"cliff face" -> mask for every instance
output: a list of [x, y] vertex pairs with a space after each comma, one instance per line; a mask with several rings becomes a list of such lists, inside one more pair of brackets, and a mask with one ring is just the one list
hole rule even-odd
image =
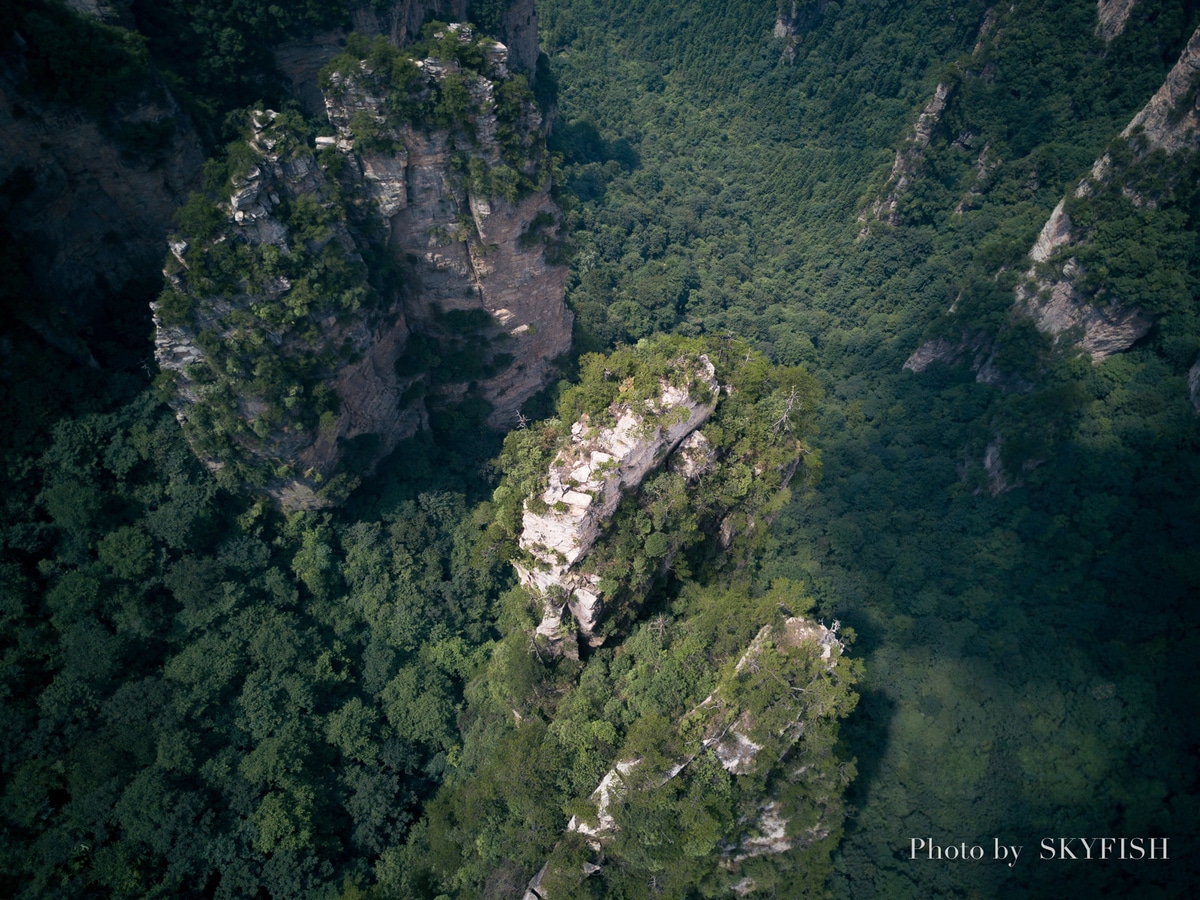
[[[172, 285], [155, 309], [160, 366], [176, 380], [175, 406], [198, 453], [215, 469], [236, 461], [237, 477], [267, 481], [270, 492], [290, 508], [335, 503], [353, 478], [342, 466], [350, 452], [358, 469], [367, 468], [427, 422], [427, 405], [477, 396], [492, 404], [491, 425], [514, 423], [521, 403], [548, 381], [552, 360], [570, 347], [571, 318], [563, 299], [566, 268], [546, 262], [545, 252], [555, 233], [558, 209], [549, 197], [540, 117], [532, 100], [506, 89], [504, 107], [495, 94], [509, 76], [504, 45], [476, 41], [469, 29], [450, 26], [447, 47], [481, 52], [486, 72], [467, 71], [456, 59], [390, 60], [413, 76], [407, 85], [410, 121], [388, 107], [396, 88], [365, 62], [350, 62], [330, 75], [325, 106], [335, 134], [309, 140], [272, 112], [255, 113], [250, 171], [234, 178], [215, 235], [188, 248], [176, 242], [168, 270]], [[463, 98], [451, 114], [444, 97]]]
[[1189, 397], [1193, 407], [1200, 414], [1200, 356], [1198, 356], [1196, 361], [1189, 370], [1187, 378]]
[[[1088, 354], [1094, 364], [1127, 349], [1150, 332], [1163, 308], [1146, 302], [1143, 288], [1169, 284], [1174, 273], [1161, 271], [1131, 271], [1120, 281], [1108, 282], [1091, 278], [1089, 258], [1098, 261], [1097, 269], [1113, 268], [1095, 245], [1097, 234], [1110, 227], [1105, 217], [1128, 215], [1136, 222], [1138, 210], [1153, 211], [1169, 202], [1174, 183], [1194, 169], [1200, 143], [1200, 32], [1192, 36], [1162, 86], [1122, 131], [1110, 150], [1097, 159], [1088, 175], [1054, 208], [1029, 252], [1030, 266], [1015, 288], [1013, 316], [1026, 318], [1057, 343]], [[1031, 385], [996, 369], [992, 341], [987, 334], [972, 335], [965, 331], [960, 341], [941, 338], [927, 342], [911, 355], [903, 367], [918, 373], [936, 360], [954, 364], [971, 353], [979, 381], [1022, 390]], [[1101, 24], [1116, 30], [1133, 4], [1100, 4]], [[1072, 209], [1084, 210], [1085, 222], [1073, 221]], [[1111, 244], [1116, 241], [1112, 232], [1104, 238]]]
[[198, 178], [205, 157], [195, 130], [158, 75], [147, 65], [127, 92], [113, 96], [102, 107], [60, 102], [50, 95], [54, 85], [39, 84], [27, 67], [28, 44], [16, 42], [17, 51], [0, 58], [0, 222], [9, 233], [16, 263], [35, 291], [51, 301], [30, 303], [28, 295], [14, 297], [15, 314], [51, 343], [83, 362], [91, 361], [90, 351], [74, 334], [98, 315], [104, 301], [156, 272], [174, 212]]
[[[633, 489], [713, 413], [719, 389], [711, 362], [701, 355], [699, 368], [686, 374], [683, 387], [662, 381], [657, 396], [647, 401], [614, 404], [609, 410], [613, 424], [599, 425], [585, 419], [572, 425], [571, 438], [551, 463], [547, 486], [535, 502], [526, 501], [519, 546], [533, 558], [529, 565], [514, 564], [522, 584], [543, 600], [544, 616], [536, 631], [553, 642], [560, 640], [568, 612], [582, 636], [595, 646], [604, 640], [595, 633], [604, 605], [597, 577], [577, 568], [599, 537], [624, 494]], [[692, 397], [694, 384], [705, 386], [711, 399], [704, 403]], [[695, 468], [697, 453], [694, 441], [680, 465]]]
[[[1029, 255], [1034, 264], [1016, 290], [1016, 309], [1032, 317], [1038, 329], [1058, 340], [1066, 335], [1074, 346], [1088, 353], [1095, 363], [1126, 349], [1150, 331], [1156, 316], [1134, 304], [1131, 298], [1106, 293], [1098, 296], [1082, 287], [1086, 272], [1075, 254], [1087, 248], [1092, 238], [1088, 231], [1075, 226], [1068, 211], [1069, 198], [1059, 203], [1049, 217]], [[1130, 143], [1132, 154], [1117, 164], [1112, 152], [1106, 152], [1094, 165], [1090, 176], [1079, 183], [1074, 192], [1074, 198], [1088, 198], [1112, 184], [1122, 184], [1134, 167], [1157, 151], [1169, 156], [1200, 151], [1200, 45], [1200, 29], [1196, 30], [1162, 86], [1122, 132], [1119, 138]], [[1127, 185], [1121, 188], [1125, 202], [1137, 207], [1156, 204]]]
[[[386, 36], [395, 46], [403, 47], [417, 40], [425, 23], [433, 19], [450, 22], [475, 20], [479, 4], [466, 0], [391, 0], [384, 3], [359, 3], [350, 8], [349, 31], [368, 36]], [[277, 66], [291, 80], [293, 92], [310, 113], [323, 112], [324, 100], [318, 84], [318, 72], [340, 53], [348, 32], [343, 30], [327, 30], [284, 42], [273, 50]], [[537, 17], [533, 0], [510, 0], [495, 22], [485, 23], [508, 50], [510, 67], [533, 83], [540, 50], [537, 37]]]
[[[394, 360], [408, 333], [397, 294], [382, 297], [370, 287], [362, 257], [335, 200], [335, 189], [312, 155], [273, 111], [256, 111], [252, 116], [254, 162], [247, 173], [234, 177], [225, 209], [229, 219], [214, 242], [191, 245], [173, 242], [167, 274], [171, 287], [153, 307], [156, 330], [156, 355], [161, 369], [174, 377], [173, 406], [203, 461], [216, 471], [238, 458], [272, 465], [271, 492], [291, 508], [324, 505], [313, 490], [338, 467], [343, 442], [370, 432], [388, 450], [422, 424], [422, 409], [400, 410], [398, 397], [408, 382], [397, 377]], [[338, 265], [341, 277], [322, 282], [315, 269]], [[309, 222], [295, 214], [308, 203]], [[278, 377], [263, 377], [263, 368], [276, 368]]]
[[1137, 0], [1097, 0], [1097, 23], [1095, 32], [1098, 37], [1107, 42], [1111, 41], [1124, 31], [1129, 16]]
[[[387, 119], [385, 90], [372, 73], [335, 74], [326, 104], [329, 119], [339, 130], [337, 145], [384, 220], [389, 251], [408, 277], [406, 308], [412, 320], [431, 324], [447, 312], [486, 312], [492, 323], [489, 339], [499, 353], [513, 358], [511, 363], [476, 380], [481, 395], [494, 407], [488, 422], [497, 428], [515, 423], [520, 405], [548, 381], [553, 359], [569, 349], [572, 318], [564, 303], [566, 267], [546, 262], [544, 241], [554, 235], [559, 211], [549, 194], [549, 184], [538, 168], [542, 153], [540, 112], [531, 100], [523, 101], [517, 121], [506, 124], [498, 121], [496, 87], [510, 74], [505, 46], [491, 45], [487, 75], [463, 75], [457, 65], [428, 59], [422, 63], [423, 76], [431, 85], [448, 77], [463, 78], [473, 110], [468, 123], [473, 135], [468, 143], [451, 129], [423, 129], [405, 125], [386, 129], [382, 137], [399, 149], [394, 152], [353, 149], [364, 142], [354, 129], [364, 114], [377, 124]], [[542, 180], [540, 188], [521, 198], [487, 189], [486, 179], [464, 177], [454, 168], [482, 164], [488, 173], [510, 172], [498, 133], [505, 128], [521, 137], [521, 176]], [[466, 383], [443, 386], [444, 393], [461, 395]]]

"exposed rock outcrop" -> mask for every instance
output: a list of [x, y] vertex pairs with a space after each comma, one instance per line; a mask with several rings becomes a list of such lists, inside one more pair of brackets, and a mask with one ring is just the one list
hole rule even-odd
[[[291, 82], [293, 92], [312, 115], [324, 113], [324, 98], [318, 84], [318, 75], [322, 68], [341, 52], [348, 33], [386, 37], [397, 47], [407, 46], [419, 38], [424, 25], [432, 19], [453, 22], [475, 20], [478, 4], [467, 0], [386, 0], [386, 2], [360, 2], [350, 7], [348, 29], [320, 31], [282, 43], [273, 50], [276, 64]], [[508, 49], [510, 68], [534, 83], [539, 47], [537, 37], [537, 16], [533, 0], [510, 0], [493, 25], [493, 33]], [[76, 0], [81, 3], [102, 2], [102, 0]]]
[[[1032, 317], [1039, 330], [1059, 340], [1065, 336], [1075, 347], [1088, 353], [1095, 363], [1124, 350], [1148, 333], [1156, 317], [1119, 296], [1088, 296], [1081, 287], [1084, 271], [1071, 250], [1087, 245], [1090, 236], [1074, 226], [1066, 209], [1066, 199], [1055, 207], [1029, 254], [1033, 265], [1016, 289], [1016, 309]], [[1123, 139], [1136, 138], [1133, 164], [1159, 149], [1169, 155], [1200, 150], [1200, 50], [1200, 28], [1192, 36], [1163, 85], [1120, 134]], [[1123, 171], [1115, 170], [1112, 153], [1106, 153], [1094, 165], [1090, 176], [1079, 183], [1074, 193], [1078, 199], [1095, 192], [1099, 185], [1122, 177]], [[1137, 206], [1145, 201], [1127, 190], [1126, 199]]]
[[1137, 0], [1097, 0], [1097, 22], [1095, 30], [1096, 35], [1107, 43], [1123, 33], [1130, 14]]
[[[455, 311], [485, 311], [495, 320], [498, 345], [513, 361], [499, 372], [478, 380], [478, 389], [493, 408], [488, 424], [499, 427], [515, 424], [520, 405], [548, 381], [554, 360], [570, 347], [572, 316], [564, 301], [567, 267], [546, 261], [546, 242], [554, 238], [560, 211], [549, 195], [549, 183], [544, 172], [540, 113], [532, 100], [524, 102], [520, 120], [508, 126], [523, 138], [524, 176], [543, 180], [540, 188], [526, 197], [510, 199], [472, 184], [453, 171], [456, 155], [462, 157], [462, 135], [445, 129], [424, 129], [405, 125], [385, 129], [382, 138], [400, 149], [390, 152], [356, 148], [355, 119], [364, 112], [379, 124], [387, 121], [386, 90], [367, 70], [351, 75], [335, 75], [326, 106], [329, 119], [340, 131], [336, 145], [360, 174], [358, 180], [384, 220], [391, 255], [404, 265], [412, 286], [406, 300], [407, 316], [414, 322], [431, 322], [437, 315]], [[493, 172], [505, 170], [506, 160], [498, 134], [495, 87], [510, 74], [507, 47], [492, 43], [488, 52], [488, 73], [475, 76], [463, 74], [474, 112], [469, 123], [474, 135], [468, 155]], [[431, 84], [457, 72], [434, 59], [420, 63]], [[473, 39], [469, 29], [458, 30], [465, 42]], [[447, 384], [444, 393], [457, 393]]]
[[[1163, 84], [1142, 110], [1136, 115], [1122, 132], [1121, 136], [1127, 138], [1136, 132], [1143, 134], [1149, 145], [1147, 151], [1161, 149], [1169, 154], [1200, 148], [1200, 40], [1200, 27], [1193, 34], [1184, 48], [1179, 59], [1169, 72]], [[1098, 177], [1104, 173], [1102, 169], [1093, 176]]]
[[901, 368], [917, 374], [924, 372], [933, 362], [939, 362], [949, 365], [956, 365], [968, 352], [975, 353], [973, 368], [978, 371], [990, 351], [990, 341], [985, 333], [974, 335], [964, 331], [959, 340], [955, 341], [942, 337], [936, 338], [926, 342], [909, 356]]
[[[1081, 269], [1069, 260], [1063, 267], [1059, 278], [1050, 283], [1035, 281], [1018, 289], [1018, 300], [1033, 318], [1038, 330], [1058, 338], [1064, 335], [1075, 337], [1074, 346], [1090, 355], [1095, 364], [1116, 353], [1122, 352], [1148, 333], [1154, 322], [1154, 317], [1140, 308], [1114, 301], [1101, 305], [1090, 302], [1075, 284]], [[1036, 286], [1040, 292], [1036, 295], [1032, 293], [1031, 286]]]
[[[563, 300], [566, 268], [546, 261], [545, 250], [556, 234], [558, 209], [550, 198], [540, 114], [530, 98], [510, 105], [501, 145], [496, 88], [509, 75], [507, 50], [496, 42], [478, 42], [466, 26], [448, 27], [461, 45], [480, 46], [487, 72], [464, 71], [456, 60], [423, 59], [414, 67], [413, 104], [431, 104], [447, 78], [466, 93], [466, 111], [453, 125], [420, 125], [398, 118], [388, 106], [389, 85], [364, 62], [333, 74], [325, 106], [336, 134], [317, 138], [315, 149], [264, 112], [257, 113], [249, 145], [255, 157], [247, 175], [234, 179], [217, 237], [192, 248], [176, 242], [168, 269], [173, 287], [156, 307], [159, 366], [176, 376], [175, 406], [200, 456], [216, 469], [232, 459], [273, 472], [268, 490], [290, 509], [334, 503], [347, 482], [328, 487], [354, 441], [358, 467], [368, 467], [425, 424], [427, 404], [453, 402], [471, 394], [491, 403], [491, 425], [514, 423], [521, 404], [549, 380], [553, 358], [569, 349], [572, 317]], [[210, 273], [233, 253], [238, 284], [214, 285]], [[274, 360], [286, 383], [258, 376], [265, 357]], [[368, 270], [364, 258], [390, 257], [390, 276]], [[230, 349], [254, 346], [241, 363], [229, 361]]]
[[988, 483], [988, 490], [992, 497], [996, 497], [1011, 490], [1020, 484], [1009, 483], [1007, 474], [1004, 469], [1001, 455], [1002, 439], [998, 434], [986, 447], [983, 461]]
[[[249, 144], [258, 158], [245, 175], [234, 178], [226, 210], [229, 220], [210, 249], [175, 241], [167, 274], [174, 288], [153, 306], [156, 328], [156, 354], [161, 370], [173, 374], [176, 393], [171, 402], [201, 458], [217, 471], [230, 461], [234, 446], [221, 447], [211, 440], [211, 431], [232, 426], [238, 455], [270, 464], [277, 474], [269, 491], [291, 509], [328, 505], [315, 489], [336, 470], [345, 442], [365, 434], [377, 435], [382, 453], [418, 429], [424, 420], [423, 408], [401, 408], [399, 398], [412, 379], [399, 379], [394, 362], [409, 333], [397, 293], [357, 306], [370, 295], [363, 259], [345, 218], [338, 214], [333, 186], [308, 149], [295, 146], [295, 137], [270, 110], [254, 113]], [[234, 290], [211, 295], [214, 286], [192, 268], [203, 265], [226, 245], [247, 264], [279, 269], [266, 279], [261, 272], [245, 272]], [[338, 303], [326, 297], [297, 297], [303, 291], [323, 291], [301, 267], [303, 258], [341, 261], [353, 301]], [[282, 398], [248, 375], [267, 359], [296, 375]], [[237, 371], [224, 422], [213, 422], [214, 368]], [[304, 408], [322, 388], [337, 396], [336, 411], [319, 423], [306, 421]], [[307, 201], [323, 224], [317, 229], [286, 214]], [[230, 349], [257, 345], [261, 350], [245, 359]], [[191, 315], [179, 316], [171, 304], [186, 302]], [[305, 390], [303, 370], [320, 384]], [[271, 312], [303, 303], [291, 316]], [[309, 229], [309, 234], [295, 234], [297, 227]]]
[[[661, 786], [684, 773], [701, 754], [711, 752], [730, 775], [747, 776], [785, 762], [793, 745], [804, 737], [803, 715], [776, 737], [783, 738], [781, 752], [765, 756], [761, 752], [773, 736], [763, 734], [749, 711], [730, 706], [719, 688], [683, 718], [706, 722], [694, 751], [675, 760], [665, 771], [643, 772], [645, 761], [636, 757], [620, 761], [604, 776], [589, 798], [596, 812], [586, 820], [575, 814], [569, 821], [566, 830], [583, 835], [596, 853], [619, 826], [610, 809], [628, 791]], [[782, 802], [767, 795], [756, 813], [741, 820], [738, 841], [718, 846], [730, 869], [750, 857], [786, 852], [822, 839], [830, 833], [830, 825], [822, 818], [805, 830], [789, 833], [789, 819]], [[841, 624], [835, 621], [831, 627], [800, 617], [790, 617], [776, 624], [763, 626], [740, 657], [734, 669], [735, 676], [749, 670], [757, 671], [768, 648], [782, 649], [812, 647], [816, 659], [825, 661], [817, 672], [833, 672], [845, 648], [837, 633]], [[530, 883], [522, 900], [553, 900], [542, 885], [548, 868], [544, 866]], [[788, 774], [785, 778], [804, 778], [804, 767]], [[599, 865], [589, 864], [585, 876], [601, 871]], [[786, 691], [792, 689], [786, 683], [780, 686]]]
[[[882, 196], [871, 206], [869, 213], [865, 211], [860, 215], [860, 221], [866, 223], [870, 218], [894, 225], [899, 223], [898, 205], [916, 174], [935, 128], [940, 122], [952, 89], [947, 83], [940, 83], [935, 88], [934, 95], [919, 116], [911, 134], [906, 138], [904, 146], [898, 150]], [[864, 224], [864, 234], [868, 226]]]
[[[956, 215], [963, 215], [967, 210], [975, 207], [986, 190], [992, 174], [1000, 165], [1000, 161], [991, 155], [991, 143], [986, 143], [981, 150], [976, 160], [973, 173], [974, 177], [970, 187], [961, 198], [954, 211]], [[970, 149], [975, 139], [975, 135], [962, 135], [954, 142], [965, 149]]]
[[90, 16], [108, 24], [114, 24], [127, 25], [132, 18], [131, 13], [132, 0], [65, 0], [65, 5], [81, 14]]
[[[581, 636], [596, 646], [604, 639], [595, 632], [604, 604], [597, 577], [577, 568], [602, 532], [624, 494], [635, 487], [710, 416], [715, 409], [719, 388], [712, 363], [702, 355], [699, 366], [690, 372], [682, 366], [676, 383], [662, 381], [657, 396], [648, 400], [613, 404], [608, 411], [612, 423], [584, 419], [572, 425], [570, 441], [557, 453], [550, 467], [547, 486], [539, 497], [526, 501], [519, 544], [532, 560], [525, 564], [514, 563], [521, 583], [543, 600], [544, 615], [537, 632], [553, 642], [564, 640], [565, 621], [573, 620]], [[704, 385], [709, 399], [696, 399], [694, 385]], [[566, 652], [571, 652], [574, 639], [567, 639]], [[696, 443], [688, 453], [695, 455]]]
[[803, 40], [805, 32], [812, 30], [819, 24], [829, 5], [829, 0], [818, 0], [802, 4], [797, 0], [777, 0], [777, 16], [772, 32], [773, 37], [784, 42], [780, 59], [790, 64], [794, 62], [797, 48]]
[[1187, 376], [1187, 381], [1190, 399], [1193, 407], [1200, 414], [1200, 356], [1198, 356], [1196, 361], [1190, 369]]
[[[933, 96], [923, 109], [902, 147], [898, 149], [887, 181], [879, 198], [860, 214], [858, 220], [863, 225], [860, 238], [869, 232], [871, 221], [879, 221], [894, 225], [899, 223], [898, 207], [902, 198], [907, 192], [913, 180], [918, 177], [925, 152], [937, 127], [940, 123], [954, 89], [954, 84], [943, 81], [936, 85]], [[972, 58], [980, 52], [985, 41], [995, 30], [998, 17], [990, 7], [986, 12], [980, 28]]]
[[997, 347], [993, 338], [986, 332], [973, 333], [964, 330], [958, 342], [944, 337], [928, 340], [909, 356], [901, 368], [919, 375], [935, 362], [951, 366], [958, 364], [969, 357], [969, 366], [976, 375], [976, 382], [988, 384], [1006, 391], [1028, 391], [1033, 387], [1030, 382], [1016, 375], [1002, 371], [996, 363]]

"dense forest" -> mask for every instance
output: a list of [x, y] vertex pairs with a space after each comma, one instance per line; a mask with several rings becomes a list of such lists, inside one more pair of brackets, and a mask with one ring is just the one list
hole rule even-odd
[[[1124, 128], [1162, 85], [1200, 22], [1194, 1], [1136, 0], [1113, 35], [1090, 0], [985, 5], [981, 0], [679, 2], [539, 0], [541, 58], [532, 92], [549, 122], [544, 161], [562, 217], [552, 252], [570, 264], [566, 299], [575, 315], [574, 351], [508, 435], [485, 428], [486, 404], [471, 394], [429, 406], [428, 425], [384, 460], [336, 508], [292, 512], [202, 465], [188, 445], [157, 372], [148, 303], [160, 294], [155, 271], [75, 329], [95, 366], [28, 324], [26, 310], [62, 299], [36, 295], [19, 240], [0, 251], [3, 519], [0, 541], [0, 883], [10, 896], [521, 897], [534, 878], [542, 897], [913, 897], [1184, 896], [1200, 872], [1187, 843], [1197, 829], [1196, 598], [1200, 596], [1200, 303], [1200, 155], [1194, 141], [1168, 153]], [[212, 158], [176, 226], [190, 229], [232, 167], [248, 108], [272, 105], [308, 139], [328, 125], [293, 101], [270, 47], [351, 24], [338, 2], [124, 4], [107, 25], [47, 0], [18, 0], [0, 15], [4, 76], [26, 109], [42, 103], [97, 122], [130, 160], [151, 159], [169, 135], [127, 125], [126, 108], [155, 84], [177, 97]], [[542, 610], [514, 575], [522, 522], [573, 427], [645, 399], [701, 355], [722, 387], [702, 428], [718, 468], [695, 481], [664, 465], [626, 493], [588, 563], [613, 598], [600, 643], [563, 656], [534, 634]], [[1138, 306], [1152, 323], [1123, 349], [1099, 359], [1039, 330], [1014, 304], [1042, 227], [1060, 202], [1078, 234], [1079, 292]], [[1039, 860], [1042, 838], [1169, 838], [1170, 860]], [[713, 737], [738, 726], [762, 757], [739, 771], [720, 762]], [[912, 839], [987, 848], [981, 862], [909, 858]], [[350, 37], [340, 67], [372, 54], [410, 79], [413, 65], [387, 45]], [[0, 184], [5, 229], [38, 175], [22, 168]], [[768, 810], [787, 818], [776, 853], [752, 854]], [[468, 4], [480, 30], [495, 29], [505, 3]], [[1013, 867], [991, 859], [993, 841], [1025, 848]], [[614, 772], [623, 787], [598, 807], [594, 791]], [[955, 347], [928, 365], [910, 365], [921, 347]], [[1172, 116], [1195, 119], [1196, 81]], [[413, 373], [438, 351], [414, 342]], [[428, 117], [457, 121], [467, 113], [430, 106]], [[811, 621], [824, 643], [790, 638]], [[431, 25], [422, 52], [446, 37]]]

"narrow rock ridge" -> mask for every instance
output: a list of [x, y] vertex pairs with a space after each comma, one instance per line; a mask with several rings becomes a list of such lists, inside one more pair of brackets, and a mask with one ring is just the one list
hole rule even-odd
[[[755, 723], [749, 712], [733, 709], [715, 691], [684, 717], [704, 716], [708, 721], [698, 748], [688, 756], [677, 759], [665, 772], [649, 781], [650, 786], [661, 786], [678, 776], [702, 753], [712, 750], [726, 771], [735, 776], [754, 773], [763, 746], [750, 738]], [[756, 856], [786, 852], [827, 836], [830, 830], [821, 821], [800, 834], [789, 835], [781, 803], [768, 799], [761, 805], [758, 815], [741, 823], [745, 828], [737, 845], [721, 847], [721, 854], [735, 864]], [[764, 625], [738, 660], [735, 673], [754, 665], [770, 641], [785, 646], [798, 647], [806, 643], [817, 645], [829, 671], [835, 668], [844, 646], [837, 634], [840, 623], [835, 621], [831, 627], [800, 617], [789, 617], [779, 625]], [[644, 762], [638, 757], [617, 762], [602, 779], [589, 798], [596, 808], [595, 825], [572, 815], [566, 829], [584, 836], [593, 851], [599, 853], [605, 839], [618, 828], [609, 807], [632, 789], [631, 778]], [[552, 900], [541, 886], [548, 867], [543, 866], [529, 884], [522, 900]], [[803, 736], [802, 726], [784, 735], [791, 739], [784, 751], [784, 757], [793, 743]], [[598, 872], [601, 866], [588, 864], [585, 876]], [[775, 766], [782, 758], [765, 762]]]
[[[952, 96], [954, 85], [940, 81], [935, 88], [933, 96], [922, 111], [902, 147], [898, 149], [887, 181], [880, 196], [871, 206], [860, 213], [858, 220], [862, 225], [860, 238], [869, 233], [870, 221], [878, 221], [893, 225], [899, 224], [898, 206], [914, 179], [918, 177], [924, 154]], [[975, 59], [987, 38], [994, 32], [998, 19], [993, 9], [989, 8], [985, 13], [971, 59]]]
[[[939, 124], [952, 89], [947, 83], [939, 83], [936, 87], [932, 98], [919, 115], [912, 132], [906, 139], [904, 146], [898, 150], [882, 196], [872, 205], [869, 215], [873, 218], [891, 225], [899, 224], [898, 205], [916, 174], [935, 127]], [[867, 222], [868, 212], [860, 214], [860, 221]]]
[[1124, 32], [1130, 14], [1137, 0], [1097, 0], [1097, 22], [1095, 30], [1096, 36], [1108, 43]]
[[[662, 380], [657, 396], [638, 405], [614, 404], [608, 409], [613, 424], [594, 423], [585, 418], [572, 426], [570, 440], [550, 465], [547, 486], [539, 497], [526, 501], [519, 547], [531, 557], [526, 563], [514, 563], [520, 582], [543, 601], [544, 617], [536, 631], [555, 645], [564, 640], [568, 610], [580, 635], [595, 647], [604, 640], [595, 630], [604, 606], [597, 576], [579, 570], [579, 564], [598, 539], [625, 492], [637, 487], [649, 472], [662, 463], [670, 453], [707, 420], [716, 407], [719, 388], [711, 360], [701, 354], [698, 368], [683, 373], [683, 387]], [[696, 382], [707, 387], [713, 400], [703, 403], [692, 398], [690, 389]], [[572, 654], [574, 641], [567, 640], [563, 650]]]
[[[1038, 329], [1060, 341], [1064, 336], [1097, 363], [1127, 349], [1148, 333], [1156, 318], [1150, 313], [1117, 297], [1089, 298], [1079, 288], [1084, 273], [1076, 258], [1068, 255], [1071, 248], [1087, 244], [1088, 235], [1077, 232], [1062, 200], [1051, 213], [1029, 254], [1033, 265], [1016, 288], [1015, 309], [1033, 319]], [[1137, 136], [1139, 160], [1157, 149], [1169, 154], [1200, 151], [1200, 93], [1195, 90], [1200, 81], [1200, 29], [1196, 30], [1158, 91], [1120, 134], [1125, 139]], [[1082, 180], [1073, 193], [1082, 198], [1095, 190], [1096, 184], [1120, 176], [1113, 170], [1112, 154], [1106, 152], [1096, 161], [1089, 177]], [[1129, 201], [1139, 205], [1143, 199], [1131, 194]]]

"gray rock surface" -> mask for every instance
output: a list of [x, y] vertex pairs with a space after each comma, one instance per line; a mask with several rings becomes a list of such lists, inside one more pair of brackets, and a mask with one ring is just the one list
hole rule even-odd
[[[1065, 210], [1065, 199], [1054, 208], [1029, 254], [1033, 265], [1016, 289], [1016, 309], [1032, 318], [1039, 329], [1059, 340], [1065, 338], [1090, 355], [1094, 364], [1128, 348], [1150, 331], [1156, 317], [1121, 297], [1089, 297], [1080, 288], [1084, 272], [1076, 259], [1069, 255], [1073, 247], [1085, 245], [1089, 237], [1077, 231]], [[1196, 30], [1158, 91], [1120, 134], [1124, 139], [1139, 135], [1140, 156], [1158, 149], [1168, 154], [1200, 151], [1200, 58], [1200, 29]], [[1091, 194], [1097, 183], [1121, 176], [1113, 168], [1112, 156], [1106, 152], [1095, 162], [1090, 175], [1075, 188], [1077, 198]], [[1100, 6], [1101, 23], [1118, 33], [1133, 3], [1102, 2]], [[1130, 203], [1144, 202], [1139, 197], [1129, 194]]]
[[521, 583], [543, 600], [544, 615], [537, 632], [554, 642], [564, 637], [564, 625], [570, 620], [584, 638], [596, 644], [601, 639], [594, 633], [604, 606], [596, 577], [575, 568], [595, 543], [624, 494], [635, 487], [714, 412], [718, 388], [712, 363], [701, 355], [702, 367], [691, 375], [710, 389], [713, 399], [705, 404], [691, 398], [687, 389], [662, 382], [658, 396], [638, 408], [616, 404], [610, 411], [614, 423], [602, 426], [585, 420], [573, 424], [570, 440], [551, 463], [547, 485], [534, 510], [527, 500], [519, 546], [532, 558], [528, 564], [515, 564]]
[[1097, 0], [1097, 22], [1095, 32], [1097, 36], [1108, 43], [1124, 32], [1129, 16], [1137, 0]]
[[[323, 106], [337, 134], [316, 139], [324, 161], [331, 151], [342, 158], [336, 188], [311, 147], [294, 147], [295, 139], [275, 132], [272, 112], [258, 112], [251, 144], [257, 160], [246, 175], [230, 185], [224, 240], [256, 247], [273, 245], [286, 255], [292, 243], [283, 212], [300, 199], [345, 206], [349, 219], [338, 216], [320, 247], [307, 240], [310, 255], [331, 243], [343, 258], [361, 266], [368, 246], [388, 253], [404, 282], [382, 285], [383, 307], [333, 314], [314, 310], [307, 338], [288, 333], [273, 338], [277, 353], [304, 352], [304, 346], [330, 350], [341, 360], [323, 381], [338, 397], [337, 423], [319, 428], [280, 427], [238, 438], [252, 456], [298, 473], [278, 480], [270, 491], [289, 508], [322, 505], [315, 489], [339, 465], [347, 439], [376, 434], [375, 460], [427, 423], [426, 397], [453, 403], [472, 390], [493, 406], [488, 423], [499, 428], [515, 423], [521, 405], [553, 376], [553, 361], [570, 347], [572, 317], [564, 302], [566, 267], [546, 261], [546, 242], [554, 240], [560, 211], [550, 197], [548, 177], [533, 191], [515, 201], [476, 193], [456, 165], [463, 158], [481, 160], [488, 169], [503, 163], [494, 105], [495, 78], [508, 71], [508, 49], [496, 43], [488, 47], [490, 77], [461, 73], [473, 104], [469, 119], [454, 129], [395, 124], [385, 104], [389, 89], [363, 62], [356, 71], [336, 74]], [[178, 415], [187, 421], [189, 407], [201, 399], [202, 387], [189, 376], [189, 367], [204, 361], [196, 336], [206, 329], [222, 332], [230, 309], [277, 303], [293, 286], [277, 278], [236, 298], [204, 297], [192, 305], [194, 322], [168, 325], [156, 311], [159, 366], [176, 374]], [[445, 317], [457, 311], [486, 313], [466, 354], [486, 354], [484, 376], [466, 383], [416, 370], [402, 376], [396, 373], [414, 332], [453, 342], [464, 336], [446, 332]], [[514, 130], [528, 153], [524, 174], [537, 178], [545, 150], [537, 106], [528, 102]], [[238, 396], [238, 415], [252, 427], [266, 404], [232, 385]], [[175, 289], [189, 293], [184, 246], [172, 247]], [[453, 68], [435, 59], [421, 62], [429, 90]], [[464, 41], [472, 39], [466, 26], [451, 26]], [[370, 140], [358, 132], [371, 122]]]

